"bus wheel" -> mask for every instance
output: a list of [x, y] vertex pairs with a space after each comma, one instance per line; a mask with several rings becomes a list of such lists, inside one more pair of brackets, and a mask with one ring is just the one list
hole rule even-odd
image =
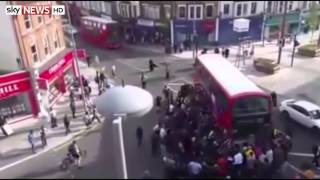
[[284, 111], [280, 113], [282, 114], [280, 116], [282, 120], [289, 120], [290, 118], [289, 114], [287, 113], [289, 112]]

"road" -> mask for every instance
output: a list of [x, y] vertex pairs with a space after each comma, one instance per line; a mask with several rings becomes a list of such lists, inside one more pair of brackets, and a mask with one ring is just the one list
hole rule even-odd
[[[112, 136], [111, 121], [106, 121], [102, 126], [78, 140], [80, 147], [86, 149], [88, 153], [87, 157], [84, 161], [84, 168], [80, 170], [75, 169], [70, 172], [60, 172], [58, 166], [61, 160], [65, 155], [67, 150], [67, 146], [58, 149], [54, 149], [35, 158], [17, 165], [4, 171], [0, 172], [0, 178], [53, 178], [57, 179], [64, 178], [111, 178], [115, 177], [115, 172], [113, 164], [114, 161], [112, 143]], [[181, 59], [171, 58], [170, 63], [170, 70], [173, 74], [170, 81], [164, 80], [165, 71], [161, 64], [167, 61], [169, 56], [158, 53], [130, 49], [114, 50], [103, 50], [79, 41], [78, 48], [84, 48], [88, 50], [91, 55], [99, 55], [101, 63], [109, 73], [112, 64], [116, 65], [117, 80], [124, 79], [126, 83], [140, 86], [140, 71], [146, 71], [148, 66], [147, 61], [151, 56], [159, 67], [154, 72], [146, 74], [148, 78], [147, 88], [154, 96], [161, 95], [161, 91], [164, 84], [169, 83], [170, 87], [176, 92], [179, 88], [180, 83], [191, 82], [192, 66], [193, 60], [189, 59]], [[148, 169], [155, 178], [163, 178], [163, 170], [159, 158], [152, 158], [150, 154], [150, 134], [153, 126], [159, 117], [153, 109], [149, 114], [142, 118], [136, 119], [127, 119], [124, 124], [124, 131], [125, 145], [129, 178], [141, 178], [144, 170]], [[275, 126], [283, 128], [288, 127], [294, 132], [293, 141], [293, 152], [306, 153], [310, 153], [311, 144], [318, 142], [320, 134], [315, 134], [294, 123], [281, 121], [274, 117]], [[138, 148], [136, 144], [135, 134], [135, 130], [138, 125], [143, 126], [145, 138], [143, 147]], [[310, 159], [305, 157], [290, 156], [290, 162], [298, 166], [304, 161]], [[311, 86], [306, 88], [312, 88], [312, 84]]]

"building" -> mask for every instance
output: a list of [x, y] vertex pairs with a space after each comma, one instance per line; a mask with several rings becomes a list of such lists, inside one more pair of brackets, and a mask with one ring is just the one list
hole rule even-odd
[[173, 8], [175, 12], [173, 18], [174, 43], [178, 45], [184, 42], [185, 40], [190, 41], [194, 41], [194, 37], [197, 37], [197, 41], [201, 44], [213, 45], [217, 40], [218, 33], [217, 29], [218, 21], [217, 22], [218, 14], [218, 1], [175, 1]]
[[[4, 75], [0, 76], [0, 113], [11, 116], [30, 115], [37, 116], [41, 108], [50, 108], [60, 96], [66, 92], [68, 86], [74, 78], [77, 73], [72, 51], [65, 46], [64, 35], [61, 17], [49, 15], [37, 16], [24, 15], [14, 16], [7, 16], [2, 13], [0, 22], [1, 30], [0, 39], [2, 43], [1, 54], [4, 58], [1, 61], [2, 65], [0, 69]], [[7, 4], [22, 5], [39, 3], [50, 4], [55, 4], [55, 1], [6, 1], [2, 1], [0, 5], [4, 9]]]

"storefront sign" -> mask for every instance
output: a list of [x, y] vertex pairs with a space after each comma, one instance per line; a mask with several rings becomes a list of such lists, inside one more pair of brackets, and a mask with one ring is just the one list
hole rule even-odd
[[0, 76], [0, 99], [2, 98], [6, 98], [17, 94], [23, 92], [28, 91], [31, 89], [30, 74], [27, 72], [20, 72], [18, 73], [13, 73], [2, 76]]
[[152, 27], [154, 26], [154, 21], [150, 20], [138, 19], [137, 22], [138, 25]]
[[202, 22], [202, 26], [205, 32], [210, 32], [214, 31], [215, 25], [215, 21], [212, 21], [206, 20]]

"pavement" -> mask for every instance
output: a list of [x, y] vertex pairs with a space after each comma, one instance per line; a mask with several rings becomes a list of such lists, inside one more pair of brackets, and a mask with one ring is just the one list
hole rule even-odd
[[[85, 126], [83, 121], [84, 109], [82, 101], [78, 100], [76, 102], [76, 117], [78, 117], [74, 119], [70, 116], [71, 112], [69, 105], [69, 95], [65, 94], [58, 99], [56, 103], [53, 107], [57, 114], [58, 123], [58, 127], [51, 129], [49, 122], [39, 118], [32, 118], [19, 122], [10, 125], [15, 133], [8, 137], [0, 136], [0, 159], [1, 157], [0, 166], [0, 172], [16, 164], [30, 159], [48, 151], [51, 149], [66, 143], [79, 136], [87, 131], [87, 127]], [[92, 87], [92, 99], [94, 100], [98, 93], [97, 86], [92, 79], [94, 80], [95, 70], [91, 68], [87, 68], [85, 64], [81, 62], [80, 64], [80, 68], [83, 75], [91, 80], [90, 86]], [[37, 153], [35, 154], [32, 153], [30, 144], [28, 143], [27, 138], [29, 130], [34, 130], [35, 136], [35, 144]], [[40, 134], [40, 128], [43, 124], [46, 128], [46, 133], [48, 146], [43, 149], [41, 145]], [[71, 133], [65, 136], [65, 130], [64, 125], [62, 121], [64, 114], [68, 114], [71, 121], [70, 125]], [[96, 124], [89, 129], [90, 130], [96, 128]]]
[[[147, 72], [147, 90], [151, 92], [154, 96], [161, 95], [162, 88], [164, 84], [168, 84], [170, 88], [177, 92], [180, 86], [186, 82], [191, 82], [193, 70], [192, 66], [193, 62], [191, 51], [170, 55], [150, 50], [151, 46], [144, 49], [139, 47], [137, 48], [125, 47], [124, 49], [113, 51], [98, 48], [78, 40], [79, 48], [86, 48], [91, 55], [99, 55], [102, 67], [104, 67], [107, 73], [110, 72], [111, 64], [115, 64], [117, 68], [116, 72], [118, 81], [123, 78], [129, 84], [140, 86], [140, 72], [148, 69], [148, 60], [150, 56], [159, 67], [152, 73]], [[57, 167], [67, 150], [65, 145], [50, 149], [46, 152], [29, 161], [25, 161], [17, 164], [3, 171], [0, 170], [0, 178], [53, 178], [57, 179], [66, 178], [112, 178], [116, 177], [115, 171], [113, 163], [115, 160], [113, 156], [112, 139], [112, 130], [110, 121], [105, 121], [102, 126], [90, 132], [85, 132], [78, 141], [81, 148], [87, 149], [88, 155], [84, 162], [84, 167], [81, 171], [77, 170], [72, 170], [68, 172], [60, 172]], [[304, 93], [316, 100], [318, 98], [317, 93], [316, 85], [319, 81], [315, 77], [320, 74], [316, 68], [318, 65], [318, 60], [311, 58], [304, 58], [296, 56], [295, 64], [293, 68], [288, 67], [288, 62], [290, 51], [289, 45], [284, 51], [282, 61], [282, 70], [274, 75], [267, 75], [253, 71], [252, 66], [252, 60], [246, 62], [247, 65], [241, 67], [241, 71], [245, 73], [248, 77], [267, 90], [275, 90], [280, 92], [280, 99], [295, 97], [302, 97], [298, 94]], [[160, 117], [153, 109], [149, 114], [141, 118], [132, 118], [125, 121], [123, 126], [124, 130], [124, 140], [127, 162], [128, 174], [130, 178], [141, 178], [144, 170], [148, 169], [154, 178], [164, 178], [163, 168], [159, 158], [152, 158], [150, 154], [150, 136], [152, 128]], [[294, 131], [293, 140], [293, 153], [299, 153], [299, 156], [293, 155], [289, 157], [289, 162], [299, 168], [303, 161], [311, 161], [310, 157], [305, 156], [311, 152], [311, 145], [318, 142], [320, 134], [315, 134], [297, 124], [290, 122], [283, 122], [275, 117], [274, 122], [276, 126], [282, 128], [289, 127]], [[272, 56], [277, 57], [277, 47], [272, 42], [265, 45], [265, 51], [259, 49], [260, 44], [256, 46], [255, 55], [259, 55], [264, 56], [273, 52]], [[142, 126], [144, 130], [144, 142], [142, 147], [138, 148], [136, 144], [135, 131], [138, 125]], [[171, 80], [164, 80], [165, 71], [161, 64], [170, 62], [169, 68], [172, 73]], [[236, 47], [231, 47], [231, 54], [230, 61], [235, 60]], [[287, 176], [292, 177], [296, 171], [291, 171]], [[94, 75], [88, 78], [93, 80]], [[308, 82], [309, 77], [314, 79]], [[286, 168], [293, 168], [287, 165]], [[307, 39], [306, 36], [301, 39]]]

